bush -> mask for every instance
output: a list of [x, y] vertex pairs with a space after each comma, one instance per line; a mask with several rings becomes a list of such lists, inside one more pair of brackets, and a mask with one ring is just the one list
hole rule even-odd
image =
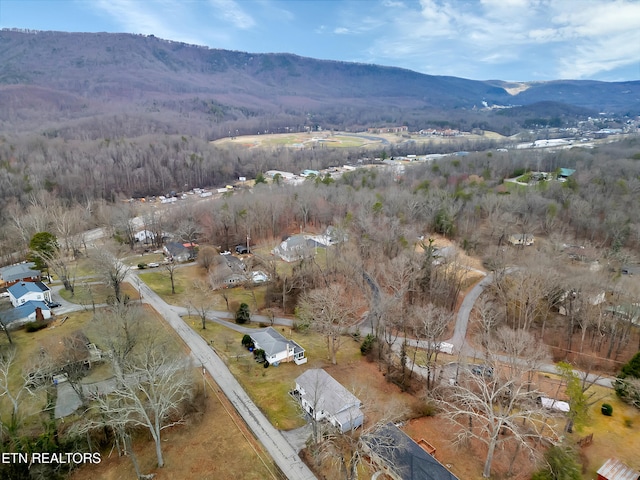
[[25, 326], [25, 331], [30, 333], [38, 331], [47, 327], [47, 323], [34, 321], [35, 322], [28, 322]]
[[609, 404], [607, 403], [603, 403], [601, 407], [601, 413], [606, 416], [612, 416], [613, 411], [613, 407]]
[[262, 349], [257, 349], [253, 351], [253, 352], [255, 360], [259, 363], [264, 363], [266, 360], [265, 355], [266, 357], [265, 351]]
[[548, 448], [544, 455], [546, 462], [546, 466], [534, 473], [531, 480], [578, 480], [582, 479], [579, 458], [576, 452], [569, 448], [558, 445], [555, 445]]
[[240, 324], [244, 324], [250, 321], [250, 312], [248, 304], [244, 303], [241, 303], [236, 313], [235, 319], [236, 323]]
[[376, 338], [371, 334], [367, 334], [362, 343], [361, 342], [360, 350], [362, 355], [365, 356], [372, 351], [375, 341], [376, 343]]
[[429, 417], [435, 416], [438, 411], [436, 404], [429, 401], [425, 401], [424, 403], [420, 403], [416, 405], [412, 408], [412, 414], [414, 418]]
[[255, 346], [253, 341], [250, 336], [251, 335], [245, 334], [242, 339], [241, 343], [246, 349], [252, 348]]

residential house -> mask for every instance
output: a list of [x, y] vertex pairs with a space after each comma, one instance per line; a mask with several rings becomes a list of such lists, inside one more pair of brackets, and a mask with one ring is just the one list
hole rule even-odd
[[636, 480], [640, 479], [640, 471], [629, 467], [618, 459], [610, 458], [597, 470], [597, 480]]
[[512, 234], [508, 236], [507, 241], [512, 245], [518, 245], [529, 246], [534, 244], [534, 234]]
[[313, 239], [313, 236], [300, 234], [298, 235], [294, 235], [281, 242], [282, 243], [271, 252], [279, 257], [286, 262], [291, 262], [314, 256], [317, 248], [320, 247], [324, 247], [324, 245]]
[[564, 168], [560, 168], [557, 177], [558, 181], [564, 182], [565, 181], [571, 176], [575, 173], [575, 169]]
[[610, 306], [605, 308], [605, 312], [624, 321], [627, 321], [635, 325], [640, 326], [640, 303], [625, 303], [627, 304], [622, 304]]
[[303, 409], [316, 421], [325, 420], [329, 422], [342, 433], [353, 430], [363, 425], [364, 415], [360, 408], [362, 404], [360, 400], [332, 377], [324, 369], [309, 369], [296, 379], [296, 385], [292, 395], [299, 400]]
[[258, 284], [267, 282], [269, 279], [268, 275], [264, 272], [262, 271], [255, 271], [251, 272], [251, 278], [252, 282]]
[[134, 238], [136, 242], [138, 242], [148, 244], [153, 242], [156, 236], [154, 233], [150, 231], [145, 229], [138, 232], [134, 234]]
[[41, 280], [41, 272], [35, 269], [35, 264], [31, 262], [25, 262], [17, 264], [11, 265], [0, 268], [0, 287], [8, 287], [19, 282], [33, 282]]
[[42, 319], [46, 320], [51, 318], [51, 310], [45, 302], [31, 300], [12, 309], [4, 311], [1, 316], [3, 323], [9, 329], [13, 329], [25, 324], [26, 323]]
[[193, 260], [195, 257], [195, 249], [189, 244], [185, 245], [181, 243], [177, 242], [168, 242], [163, 248], [163, 250], [168, 259], [180, 263], [187, 262]]
[[18, 307], [26, 303], [31, 301], [48, 302], [52, 302], [51, 291], [46, 285], [39, 281], [37, 282], [21, 282], [13, 285], [7, 289], [11, 303], [14, 307]]
[[256, 349], [264, 349], [266, 361], [270, 364], [282, 362], [294, 362], [298, 365], [306, 363], [305, 350], [298, 344], [295, 341], [287, 339], [272, 327], [265, 328], [267, 329], [256, 331], [249, 334], [254, 344]]
[[392, 423], [388, 423], [375, 431], [366, 435], [364, 439], [364, 445], [372, 460], [376, 464], [390, 477], [395, 480], [458, 480], [458, 478], [422, 447]]

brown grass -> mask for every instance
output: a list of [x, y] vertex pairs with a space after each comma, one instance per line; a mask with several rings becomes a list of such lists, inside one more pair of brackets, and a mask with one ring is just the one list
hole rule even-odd
[[[277, 478], [276, 468], [255, 439], [213, 382], [208, 381], [205, 410], [202, 415], [194, 414], [188, 418], [186, 424], [165, 430], [163, 434], [163, 450], [166, 464], [162, 469], [156, 467], [155, 447], [153, 441], [138, 439], [134, 446], [143, 473], [156, 473], [156, 480], [191, 479], [209, 479], [214, 480], [239, 477], [258, 480]], [[98, 465], [85, 465], [70, 476], [70, 480], [114, 480], [135, 478], [135, 471], [129, 458], [118, 456], [115, 450], [102, 452], [102, 462]]]

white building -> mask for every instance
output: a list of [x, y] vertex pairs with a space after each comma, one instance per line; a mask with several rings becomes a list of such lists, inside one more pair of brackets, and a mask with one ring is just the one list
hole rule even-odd
[[359, 399], [322, 369], [309, 369], [296, 379], [296, 386], [293, 394], [300, 402], [304, 410], [317, 421], [326, 420], [343, 433], [357, 428], [363, 425], [364, 415], [360, 408], [362, 404]]

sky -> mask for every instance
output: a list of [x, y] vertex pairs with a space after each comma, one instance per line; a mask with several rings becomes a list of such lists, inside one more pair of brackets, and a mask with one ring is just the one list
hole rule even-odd
[[306, 57], [398, 67], [432, 75], [444, 75], [479, 80], [527, 81], [565, 79], [588, 79], [608, 81], [640, 80], [640, 0], [0, 0], [0, 27], [77, 32], [118, 32], [152, 34], [160, 38], [216, 48], [257, 53], [291, 53]]

